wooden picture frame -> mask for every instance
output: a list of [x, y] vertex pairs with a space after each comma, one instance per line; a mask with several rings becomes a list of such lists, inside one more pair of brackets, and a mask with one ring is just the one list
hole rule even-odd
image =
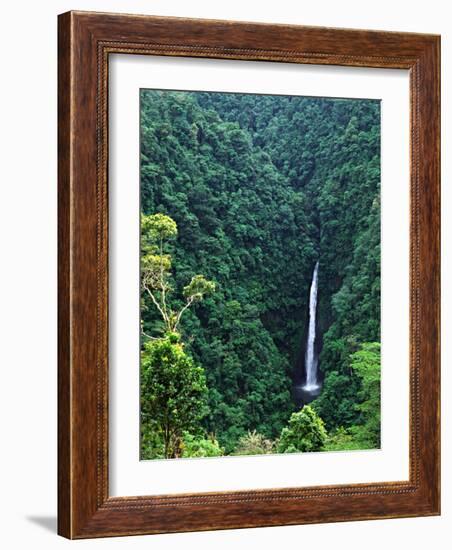
[[[440, 262], [440, 146], [439, 141], [440, 37], [432, 35], [203, 20], [82, 12], [69, 12], [59, 16], [59, 71], [58, 199], [59, 219], [58, 272], [59, 306], [58, 329], [58, 460], [58, 533], [68, 538], [80, 538], [357, 520], [436, 515], [440, 513], [440, 374], [439, 370]], [[410, 431], [409, 481], [280, 489], [134, 497], [110, 497], [108, 487], [108, 66], [110, 53], [199, 57], [364, 67], [408, 69], [410, 74], [411, 140], [410, 157]]]

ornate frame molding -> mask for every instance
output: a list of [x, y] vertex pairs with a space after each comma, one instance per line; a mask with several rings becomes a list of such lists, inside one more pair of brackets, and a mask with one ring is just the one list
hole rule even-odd
[[[247, 23], [80, 12], [70, 12], [59, 16], [59, 518], [59, 534], [74, 538], [307, 523], [439, 514], [439, 180], [439, 36]], [[410, 480], [402, 482], [138, 497], [108, 497], [108, 60], [110, 54], [127, 54], [181, 56], [406, 69], [410, 70], [411, 134], [410, 323]]]

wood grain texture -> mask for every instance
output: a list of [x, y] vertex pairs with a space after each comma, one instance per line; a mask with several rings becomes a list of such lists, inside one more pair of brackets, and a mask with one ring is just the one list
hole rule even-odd
[[[58, 118], [59, 122], [58, 131], [58, 527], [59, 533], [71, 533], [70, 516], [66, 511], [71, 509], [71, 462], [70, 441], [71, 437], [70, 382], [71, 363], [70, 356], [71, 352], [70, 339], [70, 252], [70, 192], [69, 187], [71, 178], [70, 161], [71, 156], [70, 143], [71, 127], [70, 116], [71, 108], [70, 57], [70, 33], [59, 32], [58, 39]], [[59, 26], [67, 26], [70, 15], [66, 14], [60, 17]]]
[[[439, 37], [430, 35], [352, 30], [80, 12], [70, 12], [59, 16], [59, 386], [59, 486], [58, 529], [62, 536], [73, 538], [217, 529], [439, 514], [439, 297], [439, 169]], [[108, 488], [108, 56], [113, 53], [182, 56], [410, 69], [411, 94], [410, 350], [410, 480], [398, 482], [200, 494], [109, 498]]]

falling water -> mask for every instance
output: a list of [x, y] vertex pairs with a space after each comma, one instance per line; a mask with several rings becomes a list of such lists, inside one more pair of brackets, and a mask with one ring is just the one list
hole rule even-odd
[[308, 335], [306, 347], [305, 362], [306, 381], [304, 389], [308, 391], [314, 391], [319, 387], [317, 379], [317, 359], [315, 355], [316, 322], [317, 297], [318, 291], [318, 273], [319, 263], [318, 260], [315, 266], [310, 290], [309, 311], [309, 320]]

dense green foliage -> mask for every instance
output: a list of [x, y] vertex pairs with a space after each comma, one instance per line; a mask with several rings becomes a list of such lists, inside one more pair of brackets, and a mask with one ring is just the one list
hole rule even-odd
[[224, 454], [224, 450], [219, 445], [217, 440], [213, 437], [206, 438], [204, 437], [197, 437], [188, 432], [183, 432], [182, 455], [184, 458], [197, 457], [216, 457]]
[[[357, 423], [347, 428], [341, 426], [331, 431], [325, 446], [326, 450], [361, 449], [371, 449], [380, 447], [380, 352], [380, 343], [364, 343], [360, 349], [349, 357], [349, 366], [352, 372], [359, 380], [358, 390], [356, 398], [357, 403], [351, 406], [352, 411], [359, 416]], [[325, 411], [332, 407], [332, 397], [328, 391], [324, 391], [323, 396], [316, 400], [314, 407]]]
[[238, 455], [249, 455], [270, 454], [276, 451], [276, 442], [267, 438], [253, 430], [240, 438], [234, 453]]
[[278, 452], [283, 453], [306, 452], [320, 451], [323, 450], [327, 439], [327, 433], [325, 429], [323, 421], [317, 414], [311, 406], [307, 405], [300, 411], [292, 414], [286, 427], [282, 430], [280, 439], [278, 445]]
[[[184, 305], [178, 310], [174, 310], [169, 302], [170, 294], [174, 289], [170, 283], [172, 260], [171, 255], [165, 252], [166, 240], [177, 237], [177, 225], [173, 219], [163, 214], [158, 213], [153, 215], [142, 215], [141, 220], [141, 280], [142, 290], [151, 300], [152, 304], [160, 315], [160, 319], [163, 324], [162, 331], [168, 334], [177, 332], [183, 314], [194, 304], [200, 301], [206, 296], [214, 292], [216, 287], [214, 281], [209, 281], [202, 275], [194, 275], [188, 285], [184, 286], [182, 294], [186, 301]], [[153, 338], [148, 335], [143, 331], [148, 338]]]
[[355, 441], [361, 442], [361, 448], [374, 448], [380, 446], [380, 385], [381, 380], [380, 355], [380, 343], [366, 343], [361, 346], [360, 350], [352, 354], [350, 360], [350, 366], [352, 370], [361, 380], [361, 388], [358, 393], [358, 403], [356, 407], [360, 415], [360, 422], [356, 425], [351, 427], [350, 431], [353, 435]]
[[145, 342], [141, 360], [142, 370], [141, 378], [143, 387], [141, 405], [142, 414], [146, 425], [155, 425], [154, 431], [159, 434], [163, 442], [165, 459], [181, 456], [182, 435], [183, 431], [192, 431], [197, 429], [205, 411], [204, 399], [206, 392], [205, 374], [202, 368], [193, 364], [193, 360], [184, 352], [182, 344], [169, 337]]
[[[143, 230], [153, 241], [144, 254], [161, 257], [148, 262], [164, 267], [173, 312], [181, 312], [187, 303], [187, 282], [202, 273], [202, 285], [215, 280], [215, 292], [207, 292], [195, 307], [184, 310], [184, 317], [176, 328], [181, 334], [187, 359], [204, 370], [208, 390], [204, 417], [198, 417], [198, 433], [185, 426], [186, 438], [180, 445], [189, 449], [188, 438], [212, 443], [226, 454], [272, 452], [297, 407], [290, 393], [293, 381], [300, 382], [308, 312], [309, 289], [315, 262], [320, 261], [318, 319], [320, 368], [325, 378], [322, 393], [311, 406], [324, 422], [329, 434], [322, 447], [351, 448], [364, 444], [378, 446], [379, 419], [376, 415], [375, 390], [379, 396], [379, 384], [355, 365], [360, 362], [354, 353], [372, 353], [363, 343], [379, 341], [380, 311], [380, 219], [379, 196], [380, 168], [380, 104], [376, 101], [237, 94], [141, 91], [141, 205], [146, 220], [158, 213], [171, 218], [177, 226], [177, 237], [169, 225], [165, 252], [159, 245], [155, 230], [149, 225]], [[142, 292], [142, 322], [144, 334], [158, 336], [175, 327], [164, 323], [149, 294]], [[150, 457], [162, 456], [161, 443], [146, 420], [142, 424], [142, 455]], [[143, 345], [152, 349], [152, 341]]]

